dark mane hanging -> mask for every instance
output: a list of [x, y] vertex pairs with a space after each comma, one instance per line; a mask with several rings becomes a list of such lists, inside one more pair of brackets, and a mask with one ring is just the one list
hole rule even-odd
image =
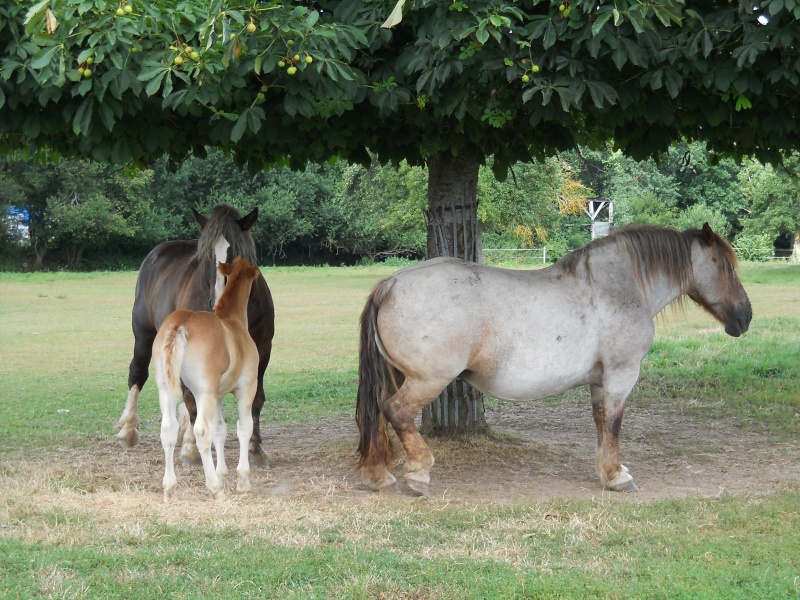
[[[583, 264], [587, 271], [588, 277], [592, 277], [590, 258], [593, 250], [605, 247], [612, 244], [616, 245], [618, 252], [630, 258], [639, 279], [644, 280], [655, 274], [664, 275], [682, 289], [687, 289], [692, 277], [691, 253], [692, 245], [695, 239], [705, 243], [703, 231], [696, 228], [690, 228], [683, 232], [657, 225], [633, 225], [621, 228], [609, 236], [596, 239], [586, 246], [568, 254], [556, 263], [566, 274], [575, 275], [579, 267]], [[735, 274], [737, 267], [737, 260], [735, 252], [728, 242], [717, 234], [713, 233], [717, 256], [729, 276]]]
[[237, 222], [242, 218], [241, 214], [233, 207], [225, 205], [218, 205], [211, 212], [198, 240], [197, 258], [199, 262], [215, 261], [215, 252], [214, 245], [221, 235], [230, 243], [230, 256], [244, 256], [253, 264], [257, 264], [256, 253], [256, 247], [252, 236], [249, 232], [244, 232], [237, 226]]

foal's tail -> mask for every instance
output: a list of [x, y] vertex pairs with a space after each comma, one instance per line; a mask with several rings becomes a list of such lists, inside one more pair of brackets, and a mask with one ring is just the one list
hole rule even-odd
[[170, 397], [176, 399], [176, 401], [182, 397], [182, 391], [180, 374], [188, 341], [188, 329], [183, 325], [178, 325], [170, 329], [164, 339], [162, 349], [163, 371], [165, 380]]
[[388, 362], [382, 352], [382, 344], [377, 331], [377, 316], [381, 304], [394, 284], [394, 279], [387, 279], [378, 284], [371, 293], [363, 310], [360, 321], [359, 377], [356, 412], [356, 421], [360, 435], [357, 452], [359, 456], [356, 470], [387, 465], [392, 458], [391, 447], [387, 429], [386, 419], [379, 404], [394, 393], [396, 387], [393, 367]]

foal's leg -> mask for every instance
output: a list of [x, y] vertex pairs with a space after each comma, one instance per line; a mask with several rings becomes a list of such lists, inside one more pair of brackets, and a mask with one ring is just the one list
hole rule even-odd
[[222, 402], [225, 396], [217, 398], [215, 415], [212, 428], [213, 432], [213, 442], [216, 454], [216, 471], [219, 477], [223, 478], [227, 476], [228, 472], [225, 456], [225, 443], [227, 436], [227, 425], [224, 419], [223, 408]]
[[234, 394], [236, 398], [238, 411], [237, 434], [240, 448], [239, 461], [237, 466], [238, 480], [236, 488], [238, 492], [247, 492], [251, 491], [250, 474], [250, 464], [248, 448], [254, 430], [253, 407], [253, 399], [256, 394], [257, 385], [255, 383], [236, 390]]
[[394, 429], [407, 454], [404, 478], [410, 488], [421, 495], [429, 497], [430, 468], [434, 465], [434, 458], [429, 448], [416, 428], [415, 418], [421, 408], [430, 403], [448, 383], [435, 382], [437, 383], [423, 382], [407, 377], [397, 392], [383, 403], [382, 411]]
[[159, 401], [162, 415], [161, 434], [161, 440], [164, 451], [165, 459], [165, 472], [163, 480], [164, 499], [165, 503], [170, 501], [177, 486], [177, 480], [174, 468], [174, 452], [178, 436], [178, 422], [176, 416], [176, 404], [175, 399], [171, 397], [166, 389], [166, 385], [159, 385]]
[[211, 452], [211, 447], [213, 436], [214, 419], [216, 418], [216, 396], [212, 394], [203, 394], [197, 400], [197, 415], [194, 426], [194, 431], [198, 450], [201, 458], [206, 480], [206, 485], [215, 500], [224, 500], [224, 495], [221, 480], [214, 468], [213, 459]]
[[597, 473], [606, 488], [616, 491], [639, 491], [625, 465], [620, 464], [618, 442], [626, 399], [638, 379], [639, 371], [638, 366], [634, 368], [619, 369], [605, 374], [603, 385], [590, 385], [592, 397], [593, 414], [598, 434], [598, 442], [596, 460]]

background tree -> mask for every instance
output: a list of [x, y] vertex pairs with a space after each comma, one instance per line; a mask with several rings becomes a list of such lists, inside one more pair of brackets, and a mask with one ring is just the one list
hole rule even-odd
[[763, 259], [764, 248], [772, 249], [773, 245], [785, 250], [791, 249], [796, 257], [800, 257], [800, 178], [800, 157], [793, 153], [785, 162], [783, 167], [775, 168], [769, 165], [762, 165], [754, 161], [746, 161], [739, 175], [743, 195], [747, 202], [747, 210], [750, 216], [744, 223], [743, 231], [736, 237], [736, 245], [742, 249], [747, 259]]
[[152, 204], [149, 185], [153, 174], [146, 171], [128, 174], [122, 173], [121, 168], [86, 160], [74, 160], [54, 162], [36, 162], [7, 159], [2, 162], [0, 178], [0, 197], [17, 208], [26, 211], [29, 216], [28, 227], [30, 242], [36, 253], [35, 265], [41, 265], [48, 251], [58, 252], [68, 265], [75, 266], [81, 261], [85, 252], [99, 251], [110, 261], [120, 256], [119, 247], [135, 236], [145, 222]]

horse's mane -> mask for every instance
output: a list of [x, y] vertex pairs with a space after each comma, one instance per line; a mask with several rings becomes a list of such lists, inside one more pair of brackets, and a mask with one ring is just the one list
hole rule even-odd
[[255, 243], [249, 231], [242, 231], [237, 221], [242, 218], [240, 213], [233, 207], [225, 205], [218, 205], [211, 211], [206, 224], [203, 228], [198, 243], [197, 257], [199, 261], [215, 261], [215, 244], [219, 237], [223, 236], [229, 243], [232, 256], [245, 256], [252, 264], [257, 264]]
[[[627, 256], [631, 260], [639, 280], [646, 280], [653, 274], [659, 274], [667, 277], [682, 289], [687, 289], [692, 277], [691, 250], [694, 241], [699, 240], [704, 243], [702, 231], [694, 227], [682, 232], [662, 226], [650, 225], [625, 226], [606, 237], [596, 239], [587, 245], [568, 254], [555, 264], [567, 274], [575, 275], [580, 265], [584, 264], [590, 278], [592, 277], [590, 258], [594, 251], [614, 244], [618, 252]], [[735, 252], [725, 239], [714, 233], [717, 258], [731, 275], [737, 270], [737, 260]]]

